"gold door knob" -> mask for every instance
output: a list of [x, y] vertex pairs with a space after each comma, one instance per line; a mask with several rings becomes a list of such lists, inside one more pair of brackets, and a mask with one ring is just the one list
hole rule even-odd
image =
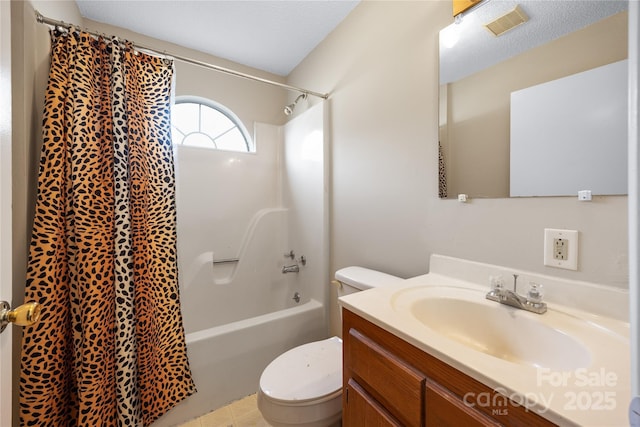
[[39, 303], [33, 302], [26, 303], [10, 311], [10, 304], [4, 301], [0, 301], [0, 332], [2, 332], [9, 322], [19, 326], [30, 326], [38, 321], [41, 313], [41, 306]]

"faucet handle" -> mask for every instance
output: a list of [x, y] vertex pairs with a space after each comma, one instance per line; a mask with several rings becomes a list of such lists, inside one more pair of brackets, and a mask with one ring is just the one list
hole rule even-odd
[[529, 282], [530, 288], [527, 295], [527, 300], [533, 303], [541, 303], [542, 301], [543, 295], [543, 291], [542, 290], [543, 286], [539, 284], [534, 282]]
[[494, 276], [490, 276], [490, 285], [492, 290], [498, 291], [502, 291], [504, 288], [504, 281], [501, 275], [496, 275]]

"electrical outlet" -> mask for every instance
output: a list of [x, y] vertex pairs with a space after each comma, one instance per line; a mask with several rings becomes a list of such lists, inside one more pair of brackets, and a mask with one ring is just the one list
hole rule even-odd
[[571, 270], [577, 270], [578, 256], [578, 230], [544, 229], [544, 265]]
[[553, 238], [553, 256], [554, 260], [567, 260], [568, 256], [568, 244], [567, 239], [559, 238]]

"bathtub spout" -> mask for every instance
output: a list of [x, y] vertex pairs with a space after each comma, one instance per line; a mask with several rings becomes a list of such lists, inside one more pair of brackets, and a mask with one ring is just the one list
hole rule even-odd
[[299, 272], [299, 268], [298, 264], [294, 264], [294, 265], [287, 266], [283, 266], [282, 271], [283, 274], [290, 273], [297, 273]]

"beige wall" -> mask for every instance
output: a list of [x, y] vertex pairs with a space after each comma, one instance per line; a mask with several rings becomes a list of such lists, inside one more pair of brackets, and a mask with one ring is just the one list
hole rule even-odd
[[[176, 96], [187, 95], [193, 95], [205, 97], [221, 103], [233, 111], [243, 122], [251, 134], [256, 122], [280, 125], [286, 121], [286, 117], [283, 113], [283, 109], [287, 102], [287, 93], [280, 88], [240, 78], [176, 60], [176, 73], [175, 92]], [[270, 80], [280, 82], [285, 82], [283, 77], [248, 67], [190, 49], [149, 37], [121, 28], [85, 19], [84, 26], [92, 30], [125, 38], [147, 47], [224, 67]]]
[[[625, 289], [628, 281], [626, 197], [595, 197], [591, 203], [580, 202], [574, 197], [508, 199], [471, 199], [468, 204], [438, 199], [437, 170], [438, 112], [438, 31], [452, 22], [450, 1], [365, 1], [291, 73], [287, 82], [321, 91], [330, 91], [332, 158], [331, 272], [348, 265], [362, 265], [406, 277], [427, 272], [429, 254], [436, 253], [507, 266], [550, 275], [594, 282]], [[580, 230], [579, 268], [577, 272], [542, 266], [544, 227]]]

